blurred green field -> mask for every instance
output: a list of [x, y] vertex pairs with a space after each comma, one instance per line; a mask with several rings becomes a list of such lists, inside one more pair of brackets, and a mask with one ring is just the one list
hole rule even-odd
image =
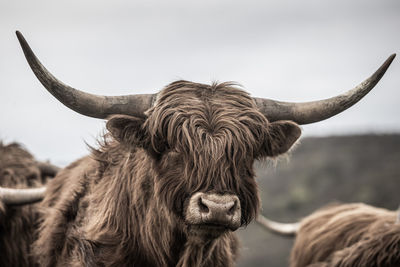
[[[332, 202], [362, 202], [390, 209], [397, 209], [400, 203], [400, 134], [388, 134], [386, 135], [363, 135], [304, 138], [289, 157], [281, 159], [274, 163], [269, 162], [257, 163], [256, 166], [261, 198], [263, 203], [263, 214], [272, 219], [284, 222], [293, 222], [309, 214], [318, 208]], [[289, 238], [278, 237], [267, 232], [253, 222], [247, 228], [240, 231], [239, 235], [242, 241], [241, 255], [238, 266], [242, 267], [255, 266], [282, 267], [287, 266], [291, 247], [293, 241]]]

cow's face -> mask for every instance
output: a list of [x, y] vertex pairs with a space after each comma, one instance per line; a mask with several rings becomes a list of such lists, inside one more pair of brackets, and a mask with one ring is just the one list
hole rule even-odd
[[254, 177], [253, 163], [256, 158], [274, 157], [287, 151], [300, 135], [300, 129], [294, 122], [284, 121], [270, 123], [257, 109], [253, 100], [248, 94], [228, 83], [210, 86], [182, 81], [171, 84], [159, 93], [157, 101], [144, 118], [119, 115], [112, 117], [108, 122], [107, 127], [114, 137], [134, 146], [140, 145], [153, 157], [157, 176], [154, 187], [158, 197], [185, 225], [186, 232], [197, 236], [216, 237], [227, 231], [233, 231], [242, 225], [248, 224], [256, 215], [259, 208], [259, 201], [257, 187]]

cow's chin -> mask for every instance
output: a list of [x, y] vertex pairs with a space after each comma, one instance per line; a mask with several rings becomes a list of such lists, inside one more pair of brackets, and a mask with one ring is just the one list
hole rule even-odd
[[188, 227], [188, 235], [189, 237], [198, 238], [205, 240], [215, 239], [219, 237], [232, 231], [233, 230], [228, 227], [223, 225], [213, 224], [189, 224]]

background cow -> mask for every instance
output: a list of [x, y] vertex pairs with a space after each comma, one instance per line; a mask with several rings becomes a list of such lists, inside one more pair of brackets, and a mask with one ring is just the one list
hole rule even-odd
[[65, 105], [84, 115], [108, 119], [107, 126], [108, 131], [99, 149], [93, 149], [91, 155], [75, 162], [60, 172], [49, 185], [42, 206], [45, 213], [38, 238], [34, 245], [34, 253], [41, 266], [63, 265], [74, 266], [120, 265], [137, 266], [232, 266], [236, 258], [238, 244], [233, 232], [239, 227], [247, 224], [258, 214], [259, 202], [253, 167], [254, 160], [269, 157], [275, 157], [289, 150], [301, 134], [298, 124], [317, 122], [330, 117], [353, 105], [372, 89], [383, 75], [395, 56], [389, 58], [377, 72], [359, 86], [348, 93], [330, 99], [305, 103], [287, 103], [265, 99], [253, 98], [232, 83], [206, 85], [184, 81], [173, 82], [156, 95], [134, 95], [115, 97], [96, 96], [79, 91], [60, 82], [41, 65], [20, 33], [17, 33], [26, 57], [32, 69], [44, 86]]
[[301, 220], [301, 222], [292, 224], [282, 224], [274, 222], [262, 217], [258, 217], [258, 222], [268, 230], [282, 235], [291, 236], [297, 236], [291, 253], [290, 262], [290, 267], [353, 267], [374, 266], [378, 267], [393, 266], [400, 266], [400, 210], [394, 211], [375, 207], [360, 203], [353, 204], [331, 205], [315, 212]]
[[[1, 194], [0, 201], [0, 266], [30, 266], [33, 262], [30, 256], [30, 246], [34, 239], [34, 230], [38, 226], [39, 213], [36, 205], [31, 205], [17, 206], [14, 204], [24, 204], [24, 202], [16, 203], [15, 199], [9, 197], [4, 190], [11, 190], [7, 193], [17, 194], [22, 192], [8, 189], [15, 188], [21, 189], [26, 188], [38, 188], [39, 192], [43, 190], [41, 186], [45, 184], [48, 178], [54, 177], [58, 169], [54, 166], [47, 163], [37, 162], [31, 154], [16, 143], [5, 145], [0, 141], [0, 190]], [[31, 194], [26, 198], [21, 199], [29, 203], [41, 199]], [[9, 205], [10, 203], [15, 205]]]
[[378, 208], [363, 204], [356, 203], [340, 205], [324, 208], [314, 213], [302, 220], [299, 228], [294, 246], [291, 254], [290, 265], [292, 267], [312, 266], [319, 267], [351, 267], [374, 266], [378, 267], [391, 266], [400, 266], [400, 235], [399, 212]]

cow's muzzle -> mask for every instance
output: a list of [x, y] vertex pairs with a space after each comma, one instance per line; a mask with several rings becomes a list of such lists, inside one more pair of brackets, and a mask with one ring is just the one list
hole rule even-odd
[[230, 194], [203, 193], [199, 192], [193, 195], [190, 199], [186, 211], [185, 218], [186, 222], [193, 226], [197, 226], [197, 229], [219, 231], [229, 230], [234, 231], [241, 226], [241, 213], [240, 202], [237, 196]]

